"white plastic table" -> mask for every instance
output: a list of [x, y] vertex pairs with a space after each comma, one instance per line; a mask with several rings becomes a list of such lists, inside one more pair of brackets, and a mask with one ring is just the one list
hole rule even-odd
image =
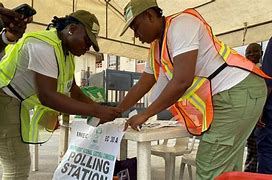
[[189, 135], [185, 127], [181, 126], [176, 126], [178, 127], [166, 127], [155, 129], [143, 129], [139, 132], [132, 129], [128, 129], [124, 135], [123, 140], [121, 144], [120, 158], [124, 160], [127, 156], [127, 140], [129, 140], [137, 142], [137, 179], [140, 180], [151, 180], [151, 141], [155, 141], [164, 139], [168, 139], [179, 138], [189, 136]]

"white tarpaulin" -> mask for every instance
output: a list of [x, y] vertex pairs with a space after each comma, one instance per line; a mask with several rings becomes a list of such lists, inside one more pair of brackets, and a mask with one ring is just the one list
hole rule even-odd
[[[167, 15], [183, 10], [189, 7], [197, 7], [197, 9], [212, 27], [215, 34], [223, 41], [233, 47], [239, 46], [253, 42], [257, 42], [269, 39], [272, 33], [272, 0], [157, 0], [160, 7], [164, 10], [164, 14]], [[70, 13], [75, 10], [82, 9], [88, 10], [97, 15], [101, 26], [100, 36], [99, 41], [101, 52], [116, 55], [145, 60], [147, 57], [147, 51], [148, 45], [143, 45], [133, 38], [133, 34], [131, 30], [128, 30], [122, 38], [119, 35], [124, 23], [121, 13], [128, 0], [26, 0], [3, 0], [2, 3], [6, 6], [11, 8], [21, 3], [27, 3], [33, 6], [38, 12], [34, 19], [34, 23], [29, 26], [28, 30], [31, 31], [45, 28], [45, 24], [48, 24], [51, 20], [53, 16], [62, 16]]]

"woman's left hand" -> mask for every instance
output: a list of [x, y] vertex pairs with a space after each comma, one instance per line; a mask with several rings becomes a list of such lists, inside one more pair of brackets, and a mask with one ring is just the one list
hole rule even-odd
[[127, 120], [125, 124], [124, 131], [126, 131], [129, 125], [130, 127], [131, 125], [131, 128], [138, 131], [140, 130], [140, 126], [145, 122], [147, 121], [149, 117], [144, 114], [145, 113], [142, 113], [135, 115], [131, 117], [131, 118]]

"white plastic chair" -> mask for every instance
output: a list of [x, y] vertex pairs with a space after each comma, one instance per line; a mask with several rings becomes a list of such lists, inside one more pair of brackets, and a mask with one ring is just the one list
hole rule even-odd
[[188, 154], [184, 154], [181, 159], [180, 174], [179, 180], [183, 180], [184, 173], [185, 167], [186, 164], [188, 169], [189, 180], [193, 180], [192, 173], [192, 166], [196, 167], [194, 166], [196, 166], [195, 158], [196, 160], [196, 155], [199, 143], [199, 140], [195, 140], [194, 147], [193, 145], [193, 150]]
[[180, 138], [176, 139], [176, 142], [174, 146], [169, 147], [168, 144], [168, 140], [164, 140], [163, 143], [163, 144], [156, 145], [152, 145], [151, 148], [151, 154], [154, 155], [159, 156], [164, 158], [165, 162], [165, 179], [168, 180], [173, 180], [175, 176], [175, 160], [176, 156], [179, 156], [190, 153], [194, 147], [195, 137], [194, 135], [193, 138], [190, 139], [189, 137]]

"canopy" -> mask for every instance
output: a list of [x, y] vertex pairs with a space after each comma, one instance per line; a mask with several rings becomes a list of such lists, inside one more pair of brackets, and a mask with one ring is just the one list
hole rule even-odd
[[[190, 7], [195, 7], [212, 27], [214, 33], [225, 43], [233, 47], [239, 46], [253, 42], [257, 42], [269, 39], [272, 33], [272, 4], [271, 0], [198, 0], [157, 0], [159, 5], [164, 10], [164, 15], [169, 15], [173, 13], [178, 12]], [[112, 54], [146, 61], [148, 53], [148, 45], [135, 40], [133, 32], [129, 29], [121, 38], [119, 35], [124, 25], [124, 21], [122, 17], [123, 9], [129, 0], [43, 0], [2, 0], [2, 3], [7, 7], [12, 8], [21, 3], [27, 3], [33, 6], [37, 10], [37, 14], [34, 17], [34, 22], [29, 25], [28, 31], [44, 29], [46, 25], [50, 22], [53, 16], [61, 17], [74, 11], [80, 9], [88, 10], [93, 13], [98, 17], [101, 27], [99, 37], [99, 44], [102, 53]]]

